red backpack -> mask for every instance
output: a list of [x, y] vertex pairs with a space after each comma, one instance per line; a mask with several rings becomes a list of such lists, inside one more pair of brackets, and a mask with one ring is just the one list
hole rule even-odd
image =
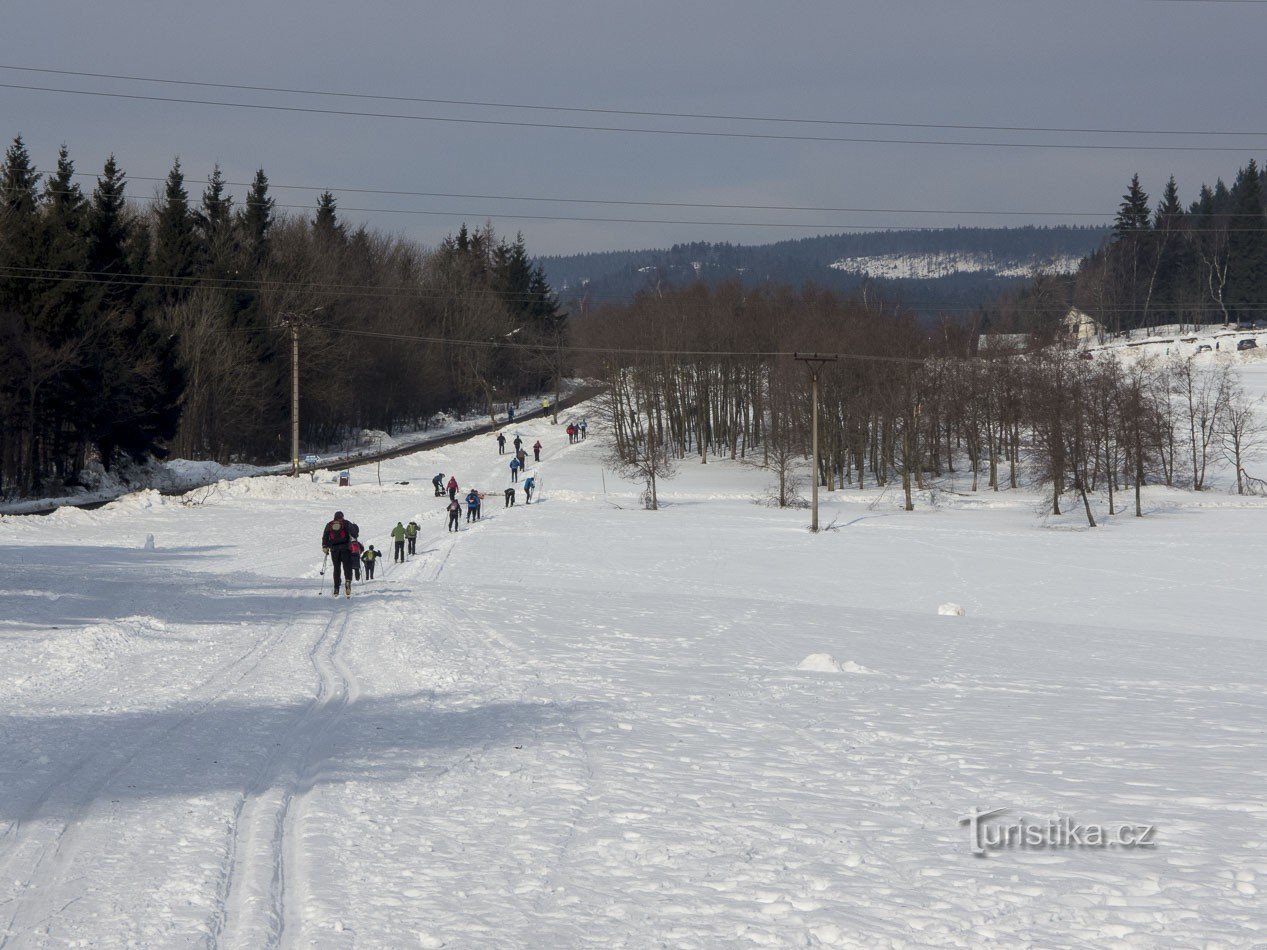
[[348, 543], [349, 538], [348, 531], [348, 526], [346, 520], [333, 520], [327, 524], [325, 535], [325, 547], [344, 544]]

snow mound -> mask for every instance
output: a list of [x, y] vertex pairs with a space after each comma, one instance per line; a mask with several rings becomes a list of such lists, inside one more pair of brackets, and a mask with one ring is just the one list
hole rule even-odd
[[938, 606], [938, 615], [943, 616], [965, 616], [965, 610], [961, 605], [953, 603], [946, 603]]
[[102, 510], [107, 511], [133, 511], [164, 507], [167, 503], [166, 498], [158, 491], [154, 489], [145, 489], [140, 491], [129, 493], [104, 506]]
[[870, 674], [874, 672], [862, 666], [851, 660], [842, 663], [829, 654], [825, 653], [817, 653], [808, 655], [798, 666], [798, 670], [813, 672], [844, 673]]

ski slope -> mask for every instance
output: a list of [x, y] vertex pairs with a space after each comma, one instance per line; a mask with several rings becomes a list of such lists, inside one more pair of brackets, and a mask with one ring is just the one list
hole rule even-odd
[[[953, 946], [1244, 947], [1267, 942], [1267, 739], [1267, 628], [1263, 625], [1267, 514], [1262, 500], [1149, 488], [1146, 519], [1119, 516], [1090, 532], [1076, 518], [1042, 518], [1034, 492], [970, 493], [960, 480], [902, 513], [897, 492], [845, 490], [825, 496], [822, 535], [805, 532], [806, 512], [758, 506], [769, 476], [742, 463], [686, 461], [658, 513], [637, 509], [638, 488], [603, 473], [593, 414], [588, 442], [569, 446], [562, 427], [534, 421], [510, 431], [544, 443], [541, 503], [501, 508], [507, 461], [490, 436], [382, 463], [383, 488], [362, 468], [350, 488], [275, 477], [240, 479], [177, 500], [143, 492], [97, 510], [0, 519], [0, 748], [0, 947], [904, 947]], [[1012, 849], [975, 857], [959, 817], [974, 809], [1157, 826], [1156, 847]], [[338, 507], [361, 526], [362, 538], [390, 552], [389, 528], [413, 517], [423, 526], [416, 557], [337, 599], [321, 594], [319, 529]], [[428, 480], [440, 469], [489, 492], [484, 520], [451, 535]], [[938, 616], [953, 601], [965, 616]]]

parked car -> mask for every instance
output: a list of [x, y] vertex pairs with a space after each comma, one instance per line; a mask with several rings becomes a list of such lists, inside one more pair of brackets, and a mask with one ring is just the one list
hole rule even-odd
[[1196, 353], [1200, 353], [1211, 352], [1213, 348], [1208, 344], [1202, 344], [1197, 347]]
[[308, 454], [303, 457], [302, 462], [304, 465], [311, 466], [318, 465], [321, 461], [320, 456], [313, 454]]
[[1251, 338], [1239, 340], [1237, 346], [1237, 350], [1240, 351], [1248, 350], [1257, 348], [1257, 343], [1255, 339]]
[[1260, 319], [1253, 322], [1253, 329], [1267, 329], [1267, 319]]

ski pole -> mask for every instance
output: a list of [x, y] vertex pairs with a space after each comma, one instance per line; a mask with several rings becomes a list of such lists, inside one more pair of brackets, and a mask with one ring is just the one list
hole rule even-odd
[[[323, 559], [323, 563], [319, 577], [324, 578], [326, 567], [329, 557], [329, 552], [327, 550]], [[325, 585], [323, 579], [320, 583], [319, 595], [323, 593]]]

